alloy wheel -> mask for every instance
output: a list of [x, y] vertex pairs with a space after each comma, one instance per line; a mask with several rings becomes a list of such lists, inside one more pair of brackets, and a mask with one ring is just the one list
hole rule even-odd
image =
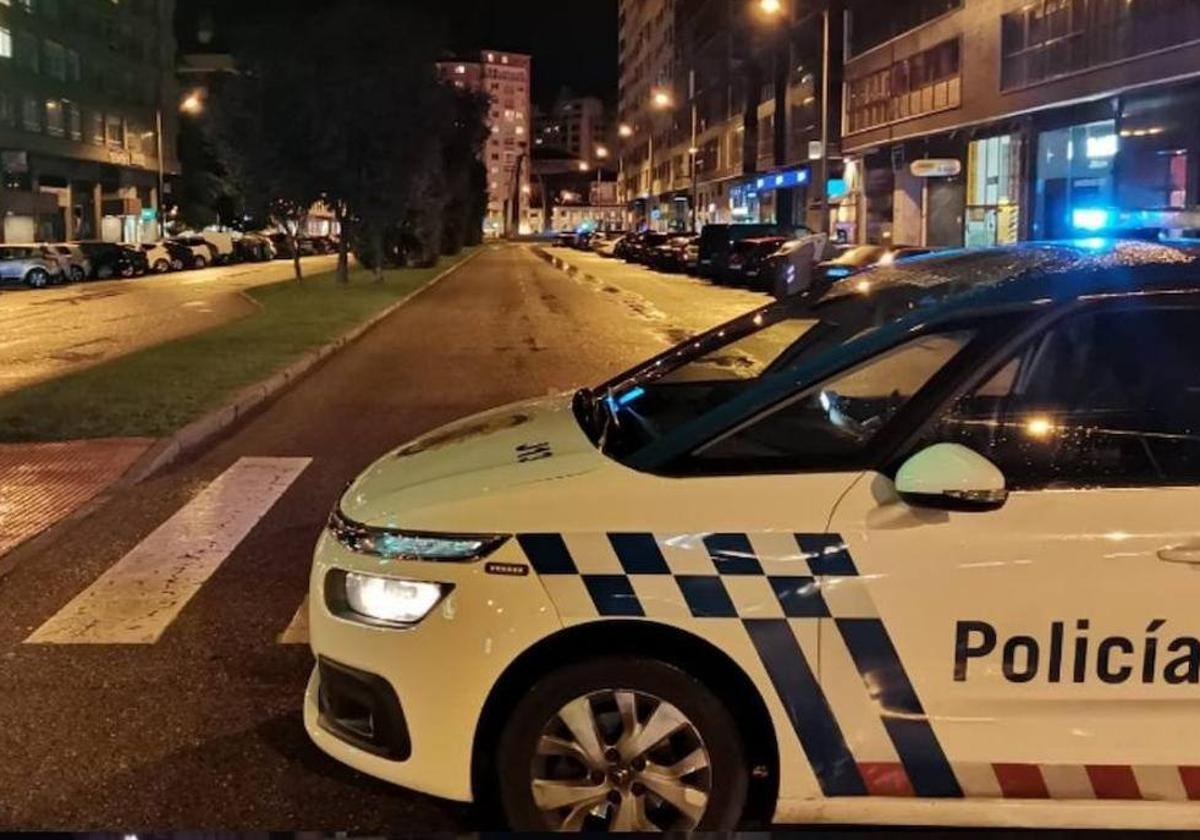
[[649, 693], [619, 689], [591, 693], [570, 701], [546, 724], [536, 745], [531, 776], [532, 798], [553, 830], [663, 831], [695, 829], [705, 814], [712, 785], [711, 759], [696, 726], [675, 706]]

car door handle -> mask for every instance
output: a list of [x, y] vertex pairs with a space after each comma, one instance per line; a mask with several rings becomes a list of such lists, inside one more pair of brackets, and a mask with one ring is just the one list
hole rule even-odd
[[1158, 557], [1166, 562], [1185, 564], [1200, 565], [1200, 543], [1191, 543], [1184, 545], [1168, 547], [1158, 551]]

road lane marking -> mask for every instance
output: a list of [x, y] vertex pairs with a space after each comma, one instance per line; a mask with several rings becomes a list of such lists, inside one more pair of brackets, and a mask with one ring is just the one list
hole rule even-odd
[[196, 593], [311, 462], [310, 458], [241, 458], [26, 639], [26, 644], [154, 644]]
[[283, 645], [305, 645], [309, 643], [309, 599], [306, 595], [286, 628], [277, 638], [277, 643]]

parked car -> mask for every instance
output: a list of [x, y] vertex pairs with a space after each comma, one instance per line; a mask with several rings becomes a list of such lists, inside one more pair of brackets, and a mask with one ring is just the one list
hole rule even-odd
[[266, 234], [273, 248], [276, 259], [292, 259], [294, 254], [294, 250], [291, 237], [288, 234], [280, 232]]
[[698, 274], [699, 251], [700, 247], [699, 242], [699, 237], [698, 235], [685, 246], [683, 253], [683, 260], [684, 270], [687, 274], [692, 275]]
[[740, 240], [749, 238], [779, 235], [782, 231], [774, 224], [708, 224], [703, 227], [700, 234], [697, 262], [697, 273], [701, 276], [720, 280], [724, 275], [734, 243]]
[[297, 246], [300, 256], [313, 256], [323, 253], [319, 248], [318, 244], [313, 237], [305, 236], [300, 236], [297, 241]]
[[160, 243], [167, 251], [173, 271], [195, 268], [195, 253], [192, 247], [180, 244], [171, 240], [165, 240]]
[[146, 273], [148, 269], [148, 262], [143, 252], [115, 243], [96, 241], [84, 241], [76, 244], [90, 261], [96, 278], [105, 279], [116, 277], [127, 278]]
[[938, 249], [927, 247], [888, 245], [860, 245], [849, 249], [835, 258], [821, 263], [817, 266], [815, 277], [822, 281], [826, 286], [852, 276], [877, 265], [890, 265], [897, 261], [930, 253]]
[[337, 243], [331, 238], [327, 236], [315, 236], [310, 238], [317, 253], [322, 254], [333, 254], [337, 252]]
[[669, 272], [683, 272], [685, 265], [685, 249], [698, 237], [691, 233], [671, 234], [666, 241], [653, 250], [650, 256], [649, 261], [650, 266], [660, 271]]
[[273, 260], [275, 252], [269, 237], [256, 234], [246, 234], [234, 241], [234, 260], [240, 262], [259, 262]]
[[191, 250], [193, 257], [192, 268], [201, 269], [216, 263], [217, 254], [216, 247], [204, 238], [197, 235], [183, 235], [175, 237], [171, 240], [175, 244], [187, 247]]
[[224, 264], [235, 262], [235, 239], [233, 234], [225, 231], [216, 231], [204, 230], [195, 235], [211, 246], [213, 253], [213, 263], [218, 264]]
[[62, 243], [44, 243], [41, 247], [57, 261], [68, 279], [74, 282], [80, 282], [92, 276], [92, 267], [90, 261], [78, 246]]
[[163, 241], [153, 243], [143, 243], [139, 246], [146, 257], [149, 270], [155, 273], [163, 274], [173, 270], [173, 262], [171, 254]]
[[574, 244], [576, 236], [576, 231], [561, 231], [556, 234], [553, 243], [561, 247], [570, 247]]
[[43, 288], [52, 284], [65, 282], [66, 276], [56, 257], [47, 254], [41, 245], [5, 245], [0, 247], [0, 281], [17, 281], [33, 288]]
[[645, 231], [633, 245], [628, 260], [643, 264], [648, 264], [653, 250], [667, 241], [668, 233], [653, 231]]
[[595, 252], [603, 257], [615, 257], [617, 251], [628, 236], [628, 234], [619, 234], [607, 239], [596, 248]]
[[723, 279], [733, 284], [759, 288], [764, 267], [768, 260], [788, 239], [780, 236], [770, 236], [744, 239], [735, 242], [728, 258]]

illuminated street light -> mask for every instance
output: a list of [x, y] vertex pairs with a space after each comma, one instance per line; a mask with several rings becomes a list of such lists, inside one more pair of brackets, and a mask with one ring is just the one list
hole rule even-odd
[[624, 123], [619, 126], [618, 131], [619, 136], [623, 138], [633, 137], [634, 131], [633, 127]]
[[594, 153], [596, 158], [602, 160], [606, 159], [609, 154], [608, 150], [605, 146], [601, 145], [596, 147], [595, 148]]
[[585, 172], [589, 171], [590, 167], [588, 163], [584, 161], [579, 161], [578, 167], [580, 172]]
[[659, 90], [653, 93], [652, 102], [655, 108], [664, 109], [673, 107], [673, 100], [670, 94], [663, 90]]
[[781, 0], [759, 0], [758, 5], [760, 12], [769, 16], [774, 16], [780, 14], [783, 10], [783, 6]]
[[200, 89], [195, 89], [188, 94], [180, 103], [180, 110], [186, 113], [194, 115], [198, 114], [202, 111], [204, 106], [203, 97], [203, 91]]

